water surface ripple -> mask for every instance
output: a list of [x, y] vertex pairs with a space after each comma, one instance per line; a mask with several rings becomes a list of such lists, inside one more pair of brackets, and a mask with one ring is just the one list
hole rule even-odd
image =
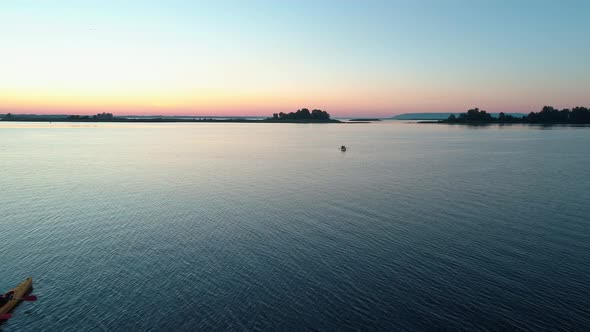
[[[590, 207], [589, 128], [505, 126], [472, 127], [389, 122], [347, 125], [283, 124], [0, 124], [0, 289], [8, 289], [31, 274], [40, 301], [21, 304], [10, 321], [0, 327], [4, 331], [161, 330], [415, 330], [438, 329], [467, 330], [517, 330], [590, 329]], [[344, 143], [350, 149], [344, 154], [337, 148]]]

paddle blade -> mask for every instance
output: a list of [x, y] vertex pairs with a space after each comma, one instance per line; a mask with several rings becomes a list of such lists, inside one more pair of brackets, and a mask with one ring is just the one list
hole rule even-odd
[[23, 297], [23, 300], [26, 301], [37, 301], [37, 296], [35, 295], [31, 295]]
[[0, 314], [0, 320], [7, 320], [11, 318], [13, 316], [10, 314]]

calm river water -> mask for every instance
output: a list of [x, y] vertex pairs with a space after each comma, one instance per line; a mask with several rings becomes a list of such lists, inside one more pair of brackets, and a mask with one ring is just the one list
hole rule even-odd
[[[299, 330], [551, 329], [590, 329], [590, 127], [503, 126], [471, 127], [386, 121], [368, 124], [146, 124], [0, 123], [0, 290], [7, 290], [32, 275], [39, 301], [20, 304], [11, 320], [0, 326], [4, 331], [165, 330]], [[344, 153], [338, 149], [343, 144], [350, 148]]]

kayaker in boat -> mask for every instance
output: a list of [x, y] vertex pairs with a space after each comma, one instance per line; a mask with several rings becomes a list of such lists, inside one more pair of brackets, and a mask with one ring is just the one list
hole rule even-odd
[[36, 301], [37, 297], [34, 295], [27, 295], [32, 289], [32, 284], [33, 282], [31, 276], [23, 282], [19, 284], [19, 285], [0, 296], [0, 322], [3, 322], [13, 317], [10, 313], [21, 301]]
[[12, 291], [5, 294], [1, 295], [0, 296], [0, 307], [7, 303], [7, 302], [13, 298], [13, 293]]

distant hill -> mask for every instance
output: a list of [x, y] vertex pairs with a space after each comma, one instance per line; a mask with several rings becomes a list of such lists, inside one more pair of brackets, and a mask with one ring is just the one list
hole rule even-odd
[[[389, 119], [397, 120], [443, 120], [448, 118], [452, 114], [458, 117], [461, 112], [455, 113], [406, 113], [394, 116]], [[521, 117], [525, 114], [521, 113], [506, 113], [506, 115], [511, 115], [515, 117]], [[500, 113], [491, 113], [496, 118]]]

